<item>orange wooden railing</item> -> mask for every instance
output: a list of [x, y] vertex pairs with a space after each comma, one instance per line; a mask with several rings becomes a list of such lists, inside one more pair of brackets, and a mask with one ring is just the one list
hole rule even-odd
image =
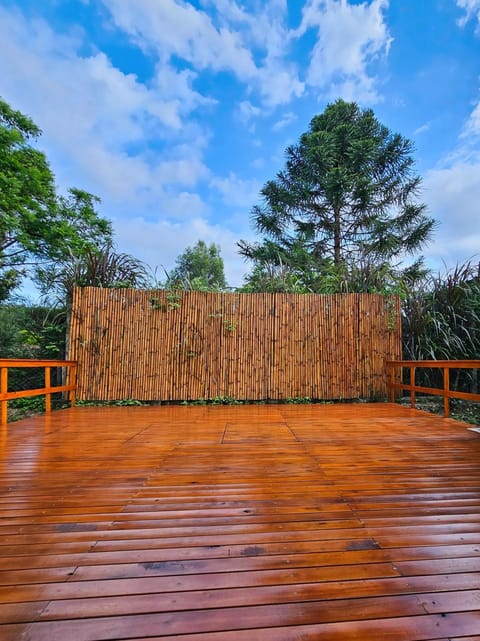
[[[45, 395], [45, 410], [48, 414], [51, 410], [51, 394], [58, 392], [69, 392], [69, 399], [73, 407], [75, 403], [75, 398], [77, 375], [77, 361], [55, 360], [15, 359], [0, 359], [0, 395], [1, 415], [0, 424], [5, 425], [8, 420], [8, 401], [13, 399], [43, 395]], [[43, 388], [31, 389], [8, 392], [8, 371], [13, 368], [44, 368], [45, 374], [45, 384]], [[63, 367], [67, 368], [66, 384], [51, 387], [51, 367]]]
[[[448, 417], [450, 413], [450, 399], [454, 398], [471, 401], [480, 402], [480, 394], [474, 393], [455, 391], [450, 389], [450, 369], [476, 369], [480, 368], [480, 360], [459, 360], [455, 361], [443, 360], [427, 360], [423, 361], [387, 361], [389, 395], [391, 403], [395, 401], [395, 390], [406, 390], [410, 391], [410, 399], [411, 407], [415, 407], [416, 393], [420, 392], [443, 397], [444, 409], [444, 416]], [[434, 388], [419, 386], [415, 384], [415, 373], [418, 368], [437, 368], [443, 370], [443, 388]], [[410, 371], [410, 384], [403, 383], [403, 369], [407, 367]], [[399, 376], [397, 370], [402, 369]]]

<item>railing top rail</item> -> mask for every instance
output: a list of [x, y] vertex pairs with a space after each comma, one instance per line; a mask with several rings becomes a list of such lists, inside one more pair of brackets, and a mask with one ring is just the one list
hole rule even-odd
[[[0, 358], [0, 423], [2, 426], [7, 424], [8, 420], [8, 402], [13, 399], [30, 397], [31, 396], [45, 396], [45, 412], [48, 414], [51, 410], [51, 395], [60, 392], [69, 392], [70, 401], [73, 408], [75, 404], [75, 392], [77, 388], [76, 378], [77, 374], [77, 361], [72, 360], [50, 359], [26, 359]], [[8, 392], [9, 384], [9, 368], [44, 368], [44, 387], [26, 390], [12, 391]], [[65, 373], [67, 376], [62, 385], [51, 385], [51, 367], [71, 367]]]
[[77, 365], [77, 361], [71, 360], [49, 359], [24, 359], [4, 358], [0, 358], [0, 367], [39, 367], [62, 366], [72, 366]]
[[437, 367], [454, 369], [452, 368], [480, 368], [480, 360], [424, 360], [420, 361], [410, 360], [395, 360], [391, 361], [387, 361], [387, 366], [419, 367], [424, 367], [433, 368]]

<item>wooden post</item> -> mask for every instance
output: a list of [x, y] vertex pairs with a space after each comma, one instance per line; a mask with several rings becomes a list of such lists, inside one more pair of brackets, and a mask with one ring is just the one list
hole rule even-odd
[[449, 376], [450, 370], [447, 366], [443, 368], [444, 380], [444, 417], [449, 417], [450, 413], [450, 400], [448, 395], [450, 390], [450, 383]]
[[[8, 391], [8, 367], [2, 367], [0, 370], [0, 393], [5, 395]], [[1, 405], [1, 425], [6, 425], [8, 421], [8, 401], [2, 399], [0, 403]]]
[[[76, 385], [77, 381], [77, 365], [75, 364], [69, 368], [69, 384], [74, 385]], [[76, 406], [75, 405], [76, 399], [76, 390], [74, 389], [70, 391], [70, 402], [72, 407]]]
[[[47, 366], [46, 368], [45, 366], [45, 387], [48, 391], [51, 387], [51, 368]], [[45, 409], [46, 413], [50, 413], [51, 411], [51, 394], [47, 392], [45, 395]]]
[[410, 393], [410, 398], [411, 408], [415, 408], [416, 397], [415, 390], [415, 376], [416, 368], [414, 367], [410, 367], [410, 384], [411, 388]]
[[390, 370], [389, 375], [389, 394], [390, 402], [393, 403], [395, 402], [395, 391], [394, 387], [395, 375], [395, 367], [393, 364], [389, 364], [388, 366]]

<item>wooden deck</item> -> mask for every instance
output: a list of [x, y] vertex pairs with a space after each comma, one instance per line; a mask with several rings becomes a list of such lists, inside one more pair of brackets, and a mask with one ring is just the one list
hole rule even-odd
[[1, 429], [0, 640], [7, 641], [169, 640], [184, 641], [434, 641], [480, 639], [480, 435], [453, 421], [388, 404], [354, 405], [199, 407], [75, 408], [11, 424]]

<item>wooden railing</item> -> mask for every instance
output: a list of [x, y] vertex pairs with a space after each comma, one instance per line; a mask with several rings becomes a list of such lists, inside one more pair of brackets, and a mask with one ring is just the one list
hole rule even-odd
[[[476, 369], [480, 368], [480, 360], [459, 360], [455, 361], [441, 360], [426, 360], [424, 361], [388, 361], [387, 364], [389, 393], [390, 401], [395, 402], [395, 390], [406, 390], [410, 391], [410, 397], [411, 407], [415, 407], [416, 394], [419, 392], [443, 397], [444, 416], [448, 417], [450, 413], [450, 399], [453, 398], [476, 402], [480, 402], [480, 393], [461, 392], [450, 389], [450, 369]], [[415, 378], [416, 370], [420, 368], [435, 368], [443, 370], [443, 388], [433, 388], [421, 386], [415, 384]], [[408, 368], [410, 372], [410, 384], [403, 383], [403, 368]], [[401, 368], [400, 377], [397, 372], [398, 368]]]
[[[75, 403], [75, 394], [77, 386], [77, 361], [54, 360], [14, 359], [0, 359], [0, 395], [1, 415], [0, 424], [5, 425], [8, 420], [8, 401], [13, 399], [45, 395], [45, 410], [48, 414], [51, 410], [51, 394], [59, 392], [68, 392], [70, 401], [73, 407]], [[21, 391], [8, 391], [8, 373], [11, 368], [44, 368], [44, 387], [42, 388], [19, 390]], [[67, 372], [65, 380], [66, 384], [51, 386], [51, 367], [56, 367], [67, 368]]]

